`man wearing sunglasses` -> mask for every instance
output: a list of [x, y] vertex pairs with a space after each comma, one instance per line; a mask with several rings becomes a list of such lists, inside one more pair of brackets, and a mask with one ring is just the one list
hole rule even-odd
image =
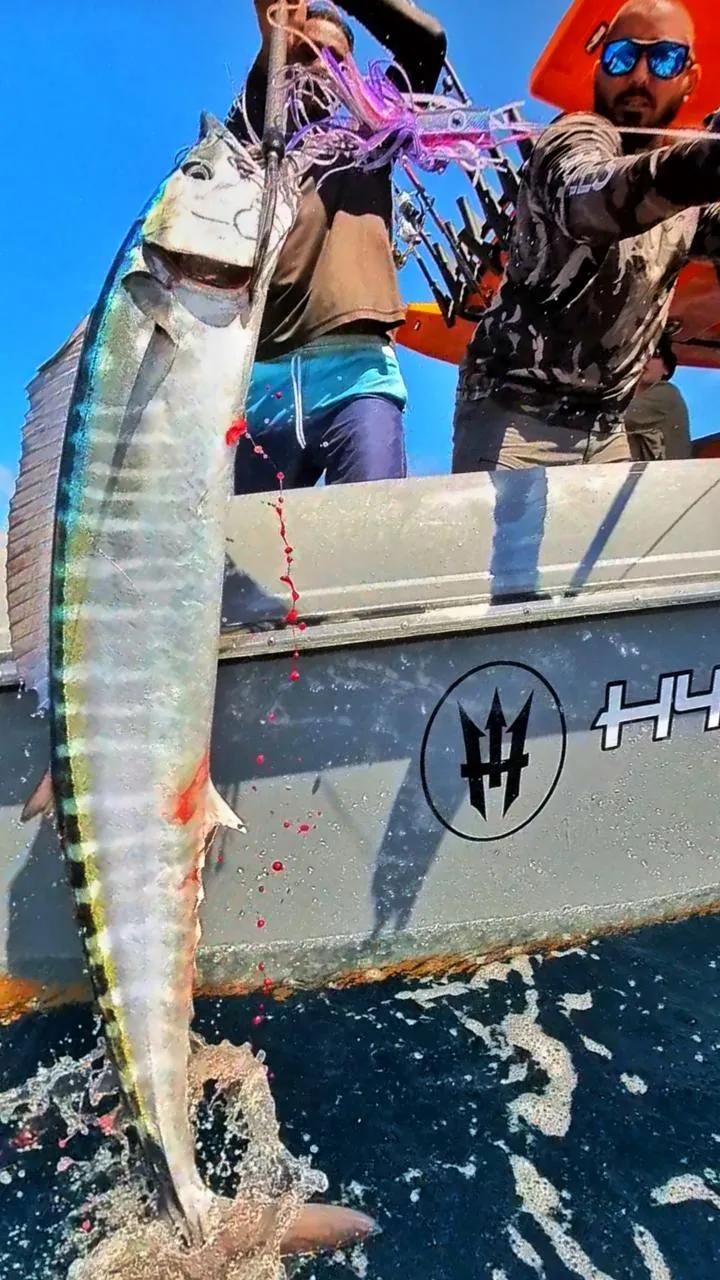
[[594, 113], [566, 115], [551, 124], [539, 140], [524, 173], [506, 271], [497, 298], [478, 325], [461, 372], [455, 419], [454, 472], [630, 460], [624, 421], [625, 412], [665, 328], [678, 275], [690, 258], [720, 259], [720, 163], [720, 141], [707, 134], [674, 143], [666, 131], [697, 86], [701, 70], [695, 61], [693, 22], [686, 8], [676, 0], [629, 0], [610, 26], [596, 67]]

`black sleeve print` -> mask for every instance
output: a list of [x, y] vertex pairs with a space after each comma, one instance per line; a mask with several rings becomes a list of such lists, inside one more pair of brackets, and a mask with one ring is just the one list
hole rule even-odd
[[408, 78], [412, 90], [417, 93], [431, 93], [435, 89], [447, 51], [447, 40], [444, 30], [435, 18], [408, 0], [340, 0], [341, 5], [350, 15], [358, 20], [383, 47], [389, 50]]
[[696, 259], [703, 259], [712, 262], [720, 275], [720, 204], [713, 204], [702, 210], [699, 221], [698, 229], [691, 248], [691, 258]]
[[600, 245], [640, 235], [686, 208], [720, 199], [720, 169], [716, 143], [705, 141], [682, 143], [637, 155], [623, 156], [620, 134], [610, 123], [595, 114], [567, 116], [549, 127], [538, 143], [532, 159], [530, 180], [549, 212], [572, 240]]

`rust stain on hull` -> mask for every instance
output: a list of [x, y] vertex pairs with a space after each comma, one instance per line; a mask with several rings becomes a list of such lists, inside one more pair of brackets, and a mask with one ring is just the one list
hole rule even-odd
[[6, 974], [0, 974], [0, 1025], [10, 1025], [26, 1014], [50, 1011], [63, 1005], [87, 1002], [91, 997], [90, 986], [83, 983], [65, 987], [54, 986], [12, 977]]
[[[720, 914], [720, 899], [707, 904], [676, 909], [669, 913], [612, 923], [574, 932], [570, 930], [537, 939], [529, 938], [524, 941], [457, 953], [442, 953], [396, 961], [383, 965], [331, 971], [314, 981], [291, 983], [280, 979], [270, 990], [263, 986], [263, 978], [220, 981], [199, 984], [195, 989], [195, 996], [220, 997], [243, 997], [263, 989], [265, 995], [281, 1002], [307, 989], [327, 987], [340, 990], [400, 978], [405, 980], [438, 979], [475, 972], [480, 965], [480, 953], [484, 965], [529, 952], [540, 954], [566, 949], [603, 936], [625, 935], [653, 925], [678, 923], [683, 920]], [[0, 1025], [10, 1025], [25, 1015], [50, 1011], [66, 1005], [89, 1002], [92, 998], [90, 984], [82, 983], [62, 987], [0, 974]]]

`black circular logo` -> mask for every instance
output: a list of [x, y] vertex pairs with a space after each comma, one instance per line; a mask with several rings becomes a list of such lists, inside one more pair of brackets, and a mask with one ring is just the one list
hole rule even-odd
[[566, 720], [560, 700], [548, 681], [529, 665], [502, 661], [477, 667], [452, 684], [433, 711], [424, 734], [421, 755], [421, 775], [425, 796], [432, 811], [442, 825], [462, 839], [478, 842], [496, 841], [509, 837], [528, 825], [548, 803], [558, 784], [565, 761], [567, 737]]

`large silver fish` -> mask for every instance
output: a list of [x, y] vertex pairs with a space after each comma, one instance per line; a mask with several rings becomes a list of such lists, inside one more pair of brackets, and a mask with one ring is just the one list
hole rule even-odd
[[[265, 173], [259, 152], [243, 146], [218, 122], [205, 116], [200, 139], [158, 191], [127, 237], [84, 333], [75, 335], [33, 392], [20, 480], [12, 507], [8, 554], [8, 593], [15, 652], [24, 679], [50, 707], [52, 792], [96, 997], [128, 1107], [165, 1207], [190, 1243], [206, 1238], [213, 1198], [197, 1171], [188, 1108], [189, 1027], [202, 869], [208, 842], [218, 824], [241, 825], [209, 780], [208, 757], [216, 680], [227, 510], [234, 456], [268, 282], [297, 209], [299, 174], [283, 166], [271, 230], [259, 275], [254, 273]], [[49, 685], [46, 654], [48, 617], [42, 576], [50, 568]], [[51, 796], [44, 785], [29, 808], [38, 811]]]

